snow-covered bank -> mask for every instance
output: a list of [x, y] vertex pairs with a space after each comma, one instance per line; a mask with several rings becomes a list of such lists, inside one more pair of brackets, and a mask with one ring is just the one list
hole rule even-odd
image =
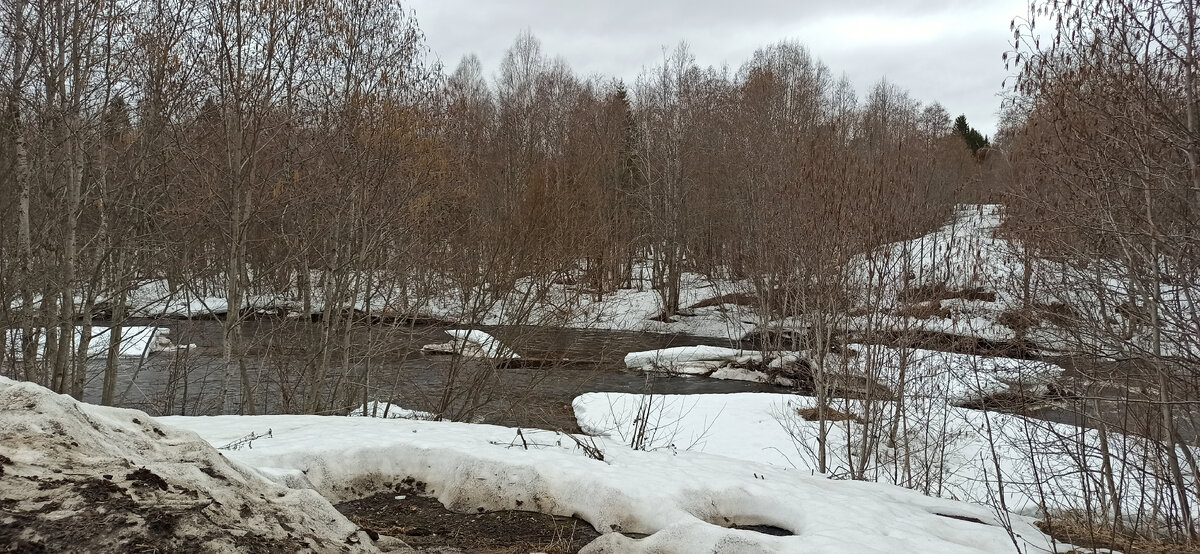
[[[869, 382], [877, 388], [876, 397], [892, 398], [901, 393], [908, 397], [935, 398], [951, 403], [965, 403], [1008, 393], [1021, 393], [1035, 397], [1046, 393], [1048, 385], [1062, 374], [1063, 368], [1046, 362], [935, 351], [915, 348], [900, 349], [879, 345], [852, 344], [844, 348], [846, 355], [829, 354], [826, 358], [826, 375], [832, 386], [844, 391], [850, 382]], [[747, 380], [791, 386], [801, 377], [809, 377], [810, 367], [814, 362], [798, 352], [780, 352], [765, 354], [759, 351], [734, 349], [714, 346], [689, 346], [628, 353], [623, 360], [628, 368], [684, 375], [700, 375], [721, 379]]]
[[[758, 316], [745, 306], [729, 303], [686, 308], [668, 320], [662, 319], [663, 303], [660, 293], [651, 287], [652, 270], [648, 263], [643, 262], [632, 271], [640, 277], [634, 279], [634, 287], [608, 291], [600, 295], [579, 285], [557, 283], [540, 287], [525, 279], [518, 280], [514, 287], [514, 293], [498, 299], [484, 309], [471, 310], [464, 306], [458, 295], [442, 295], [426, 301], [420, 308], [425, 312], [446, 320], [485, 325], [525, 324], [587, 329], [600, 329], [694, 335], [726, 339], [736, 338], [745, 334], [759, 321]], [[685, 272], [680, 276], [680, 306], [689, 307], [710, 302], [719, 297], [733, 293], [743, 293], [750, 290], [747, 282], [715, 279], [697, 273]]]
[[[1033, 551], [1054, 551], [1050, 540], [1023, 517], [1000, 518], [990, 507], [931, 497], [887, 484], [831, 480], [800, 470], [749, 460], [733, 451], [721, 455], [675, 448], [639, 452], [614, 439], [569, 436], [545, 431], [459, 423], [330, 416], [239, 416], [151, 418], [142, 412], [83, 404], [35, 385], [0, 378], [0, 498], [6, 503], [0, 521], [27, 529], [20, 537], [30, 545], [51, 544], [52, 521], [65, 517], [98, 517], [104, 531], [85, 538], [84, 549], [118, 549], [134, 540], [152, 540], [166, 550], [184, 540], [202, 543], [205, 550], [237, 550], [245, 539], [326, 552], [372, 550], [369, 540], [327, 503], [417, 483], [452, 510], [463, 512], [518, 509], [581, 517], [606, 534], [589, 545], [584, 552], [690, 552], [736, 550], [740, 552], [1010, 552], [1014, 545], [1005, 525], [1014, 532], [1018, 544]], [[725, 436], [725, 425], [746, 435], [745, 417], [732, 409], [717, 417], [714, 436]], [[791, 536], [775, 536], [733, 526], [769, 526], [788, 531]], [[97, 512], [86, 508], [99, 499], [121, 509]], [[219, 454], [212, 446], [242, 445]]]
[[998, 235], [997, 231], [1003, 221], [1003, 206], [996, 204], [970, 205], [956, 205], [952, 219], [944, 226], [923, 236], [882, 246], [869, 253], [857, 256], [851, 261], [850, 268], [856, 282], [876, 284], [872, 298], [868, 299], [889, 307], [898, 305], [907, 300], [926, 301], [930, 298], [912, 298], [914, 293], [922, 291], [958, 291], [977, 290], [995, 295], [989, 302], [1009, 303], [1007, 283], [1020, 271], [1020, 249], [1017, 245]]
[[21, 552], [100, 552], [163, 551], [228, 552], [253, 550], [339, 552], [376, 552], [365, 535], [314, 491], [285, 488], [264, 479], [258, 472], [223, 457], [214, 447], [190, 432], [163, 425], [139, 411], [88, 405], [29, 383], [20, 383], [0, 377], [0, 514], [1, 547]]
[[[349, 309], [378, 316], [408, 314], [417, 318], [471, 325], [501, 325], [520, 324], [685, 334], [721, 338], [737, 338], [749, 331], [759, 319], [746, 307], [730, 304], [710, 305], [686, 310], [668, 321], [661, 320], [662, 301], [658, 292], [649, 286], [649, 266], [635, 270], [644, 277], [638, 280], [639, 287], [610, 291], [600, 296], [577, 285], [558, 283], [537, 286], [530, 279], [519, 279], [507, 296], [488, 290], [477, 293], [495, 300], [480, 302], [478, 297], [464, 304], [462, 292], [451, 282], [444, 283], [441, 293], [417, 297], [411, 290], [383, 285], [396, 279], [377, 274], [373, 293], [328, 307], [323, 289], [318, 285], [313, 287], [310, 307], [314, 315], [330, 309]], [[229, 311], [226, 298], [203, 291], [214, 287], [171, 287], [165, 280], [147, 280], [133, 289], [128, 297], [128, 313], [134, 317], [159, 318], [199, 318], [222, 317]], [[681, 306], [692, 306], [726, 294], [747, 291], [747, 283], [715, 280], [693, 272], [681, 275]], [[251, 314], [306, 317], [298, 290], [284, 290], [273, 293], [247, 294], [242, 300], [242, 309]], [[314, 283], [320, 282], [319, 271], [309, 279]], [[19, 309], [19, 302], [13, 302], [12, 309]]]
[[[196, 345], [176, 345], [170, 340], [168, 328], [153, 326], [123, 326], [121, 330], [121, 338], [119, 355], [123, 357], [144, 357], [156, 352], [170, 352], [194, 347]], [[91, 333], [88, 338], [87, 357], [102, 357], [106, 355], [110, 346], [112, 328], [97, 326], [91, 328]], [[18, 329], [9, 329], [5, 335], [5, 351], [19, 360], [22, 356], [22, 331]], [[37, 329], [35, 333], [37, 344], [37, 356], [44, 356], [47, 343], [45, 329]], [[69, 346], [73, 353], [77, 352], [83, 340], [83, 328], [76, 326]]]
[[352, 417], [369, 417], [389, 419], [403, 419], [431, 421], [437, 419], [435, 415], [431, 413], [422, 411], [406, 409], [396, 405], [384, 402], [372, 401], [348, 413], [347, 416]]
[[787, 352], [768, 357], [761, 352], [702, 345], [698, 346], [676, 347], [649, 351], [631, 352], [623, 359], [627, 368], [681, 375], [705, 376], [718, 379], [758, 382], [791, 387], [795, 382], [794, 378], [797, 365], [803, 363], [800, 354]]
[[455, 354], [473, 358], [501, 359], [508, 360], [521, 358], [512, 349], [488, 333], [477, 330], [446, 330], [452, 339], [446, 343], [428, 344], [422, 347], [422, 351], [434, 353]]
[[947, 403], [965, 403], [1008, 393], [1022, 393], [1033, 399], [1046, 393], [1049, 384], [1062, 375], [1063, 368], [1046, 362], [928, 350], [916, 348], [901, 349], [878, 345], [848, 345], [847, 352], [854, 352], [852, 356], [831, 356], [827, 361], [833, 374], [843, 373], [854, 376], [873, 379], [887, 389], [888, 394], [894, 397], [902, 392], [906, 397], [937, 400]]
[[[886, 429], [894, 419], [897, 403], [877, 402], [869, 416], [860, 400], [837, 401], [828, 428], [827, 463], [832, 473], [841, 475], [861, 463], [865, 479], [900, 484], [934, 495], [996, 505], [1002, 480], [1004, 504], [1009, 510], [1035, 518], [1044, 510], [1059, 511], [1083, 510], [1088, 501], [1094, 507], [1109, 503], [1082, 469], [1098, 472], [1104, 462], [1098, 432], [1029, 418], [951, 407], [939, 400], [911, 400], [904, 405], [895, 448], [887, 445]], [[814, 398], [782, 394], [752, 393], [713, 395], [646, 395], [615, 393], [587, 393], [572, 403], [580, 426], [585, 432], [628, 443], [636, 438], [648, 449], [685, 449], [808, 472], [817, 471], [818, 422], [806, 419], [816, 404]], [[1130, 517], [1171, 500], [1172, 491], [1148, 476], [1159, 471], [1159, 445], [1147, 439], [1110, 433], [1107, 439], [1113, 473], [1122, 493], [1123, 513]], [[864, 432], [878, 450], [862, 463]]]
[[[990, 508], [930, 497], [889, 485], [829, 480], [801, 471], [698, 452], [634, 451], [614, 440], [598, 439], [594, 442], [604, 461], [591, 458], [569, 437], [549, 432], [525, 430], [520, 437], [513, 428], [458, 423], [309, 416], [162, 417], [163, 423], [195, 431], [214, 444], [226, 444], [254, 430], [272, 429], [273, 438], [255, 442], [254, 448], [228, 452], [230, 458], [257, 468], [279, 482], [293, 486], [312, 487], [333, 499], [352, 498], [395, 485], [407, 477], [420, 482], [447, 507], [457, 511], [528, 509], [560, 515], [576, 515], [608, 534], [588, 546], [587, 552], [679, 552], [722, 551], [737, 547], [742, 552], [1010, 552], [1014, 545]], [[1026, 519], [1018, 517], [1013, 522], [1020, 541], [1032, 549], [1049, 548], [1051, 542]], [[795, 534], [781, 537], [727, 527], [733, 524], [775, 526]], [[650, 534], [643, 540], [630, 539], [622, 533]], [[946, 516], [976, 519], [976, 523]]]

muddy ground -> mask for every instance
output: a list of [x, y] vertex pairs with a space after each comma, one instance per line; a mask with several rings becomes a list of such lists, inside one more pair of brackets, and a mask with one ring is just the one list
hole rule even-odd
[[449, 511], [437, 499], [410, 492], [404, 493], [388, 492], [334, 506], [344, 515], [369, 533], [396, 537], [418, 551], [443, 553], [520, 554], [539, 552], [550, 554], [576, 553], [599, 535], [588, 523], [575, 518], [544, 515], [534, 512], [508, 511], [462, 514]]

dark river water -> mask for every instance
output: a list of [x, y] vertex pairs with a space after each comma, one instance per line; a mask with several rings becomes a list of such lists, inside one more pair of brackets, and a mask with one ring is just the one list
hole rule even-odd
[[[679, 394], [753, 392], [796, 392], [787, 388], [756, 383], [627, 371], [622, 360], [628, 352], [702, 344], [738, 347], [715, 338], [621, 331], [518, 327], [480, 327], [517, 351], [525, 359], [545, 361], [528, 367], [497, 367], [491, 362], [421, 352], [422, 345], [448, 341], [447, 327], [438, 325], [400, 326], [362, 324], [352, 330], [349, 350], [340, 339], [328, 355], [328, 371], [320, 391], [319, 413], [343, 414], [366, 401], [384, 402], [453, 419], [513, 426], [576, 430], [571, 399], [588, 392]], [[176, 344], [196, 344], [196, 348], [122, 359], [116, 388], [117, 405], [143, 410], [152, 415], [216, 415], [223, 374], [220, 321], [202, 320], [129, 321], [129, 325], [166, 326]], [[244, 366], [251, 393], [235, 412], [265, 414], [308, 412], [309, 384], [303, 375], [322, 360], [319, 337], [320, 325], [306, 321], [266, 320], [246, 322], [242, 337]], [[1053, 360], [1070, 369], [1057, 384], [1067, 397], [1018, 407], [990, 406], [994, 410], [1024, 414], [1055, 422], [1092, 427], [1104, 424], [1154, 437], [1161, 427], [1143, 399], [1132, 398], [1147, 387], [1130, 382], [1131, 371], [1109, 370], [1110, 375], [1098, 376], [1072, 360]], [[1172, 414], [1182, 441], [1197, 443], [1197, 412], [1182, 406]], [[102, 357], [90, 363], [83, 400], [94, 403], [100, 402], [104, 362]], [[1130, 429], [1130, 421], [1147, 421], [1146, 430]], [[235, 394], [241, 398], [241, 378], [234, 378]]]
[[[408, 327], [363, 324], [351, 333], [350, 364], [345, 368], [342, 348], [332, 350], [321, 403], [321, 413], [344, 413], [364, 400], [389, 402], [406, 408], [440, 413], [455, 419], [507, 425], [571, 430], [576, 428], [570, 401], [585, 392], [614, 392], [678, 394], [752, 392], [789, 392], [786, 388], [756, 383], [646, 373], [624, 369], [623, 357], [629, 352], [699, 344], [721, 344], [717, 338], [601, 330], [552, 329], [529, 327], [482, 327], [527, 359], [547, 360], [537, 367], [496, 367], [491, 362], [466, 360], [453, 356], [422, 353], [421, 345], [448, 341], [447, 327], [432, 325]], [[220, 321], [148, 320], [128, 324], [167, 327], [175, 344], [196, 344], [195, 349], [151, 354], [145, 358], [122, 358], [117, 387], [118, 405], [143, 410], [153, 415], [215, 415], [223, 377]], [[302, 413], [307, 407], [308, 384], [302, 377], [306, 369], [320, 362], [319, 325], [307, 322], [267, 320], [247, 322], [243, 336], [245, 369], [252, 390], [253, 414]], [[91, 362], [83, 400], [99, 404], [101, 395], [103, 358]], [[250, 406], [242, 405], [242, 413], [251, 412]], [[234, 384], [241, 391], [240, 378]]]

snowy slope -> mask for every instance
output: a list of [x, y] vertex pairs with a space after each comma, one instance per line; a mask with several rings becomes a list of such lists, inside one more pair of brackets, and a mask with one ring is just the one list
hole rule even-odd
[[933, 399], [946, 403], [962, 403], [1010, 392], [1022, 392], [1034, 396], [1045, 393], [1047, 385], [1062, 374], [1063, 368], [1046, 362], [928, 350], [916, 348], [900, 349], [879, 345], [848, 345], [849, 350], [856, 352], [854, 356], [845, 358], [831, 354], [827, 361], [831, 372], [874, 378], [894, 395], [903, 390], [905, 397]]
[[[1080, 467], [1097, 470], [1102, 463], [1096, 431], [1028, 418], [946, 406], [943, 399], [910, 399], [903, 408], [906, 422], [900, 429], [897, 448], [887, 448], [886, 438], [880, 437], [879, 449], [866, 466], [866, 479], [900, 484], [950, 498], [994, 505], [998, 498], [997, 463], [1004, 479], [1004, 503], [1010, 511], [1037, 517], [1043, 505], [1052, 510], [1083, 510], [1083, 491], [1094, 488]], [[815, 407], [815, 398], [783, 394], [751, 393], [711, 395], [646, 395], [615, 393], [587, 393], [572, 403], [582, 430], [628, 443], [643, 426], [647, 448], [685, 449], [809, 472], [816, 471], [818, 424], [801, 416], [799, 412]], [[1160, 447], [1154, 441], [1111, 433], [1108, 439], [1115, 474], [1125, 495], [1124, 514], [1134, 514], [1170, 500], [1172, 491], [1156, 489], [1146, 474], [1161, 470], [1141, 456], [1156, 457]], [[862, 402], [836, 399], [833, 406], [860, 419], [830, 422], [828, 445], [830, 473], [843, 476], [855, 461], [864, 428]], [[877, 402], [869, 431], [879, 434], [897, 408], [894, 402]]]
[[[898, 487], [862, 482], [832, 481], [802, 471], [699, 452], [673, 451], [633, 451], [614, 440], [598, 439], [593, 443], [603, 454], [603, 461], [591, 458], [570, 437], [550, 432], [525, 430], [523, 441], [512, 428], [458, 423], [309, 416], [162, 417], [161, 422], [197, 432], [215, 445], [227, 443], [254, 431], [272, 430], [272, 438], [255, 441], [252, 448], [230, 452], [228, 457], [256, 468], [279, 482], [298, 487], [312, 487], [333, 500], [359, 497], [410, 478], [420, 481], [448, 508], [458, 511], [529, 509], [560, 515], [576, 515], [607, 534], [591, 544], [584, 552], [924, 552], [928, 553], [1011, 552], [1014, 545], [990, 508], [930, 497]], [[1014, 521], [1018, 541], [1033, 549], [1049, 548], [1049, 540], [1024, 518]], [[731, 525], [770, 525], [794, 532], [793, 536], [771, 536], [753, 531], [726, 528]], [[646, 539], [633, 540], [622, 533], [650, 534]], [[982, 524], [946, 516], [973, 518]]]

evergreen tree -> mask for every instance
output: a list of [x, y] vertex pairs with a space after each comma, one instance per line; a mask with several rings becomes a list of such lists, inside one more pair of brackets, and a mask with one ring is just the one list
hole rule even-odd
[[954, 130], [956, 134], [963, 138], [966, 144], [976, 155], [981, 148], [986, 148], [990, 146], [989, 140], [975, 129], [969, 126], [964, 115], [961, 115], [956, 118], [954, 125]]

